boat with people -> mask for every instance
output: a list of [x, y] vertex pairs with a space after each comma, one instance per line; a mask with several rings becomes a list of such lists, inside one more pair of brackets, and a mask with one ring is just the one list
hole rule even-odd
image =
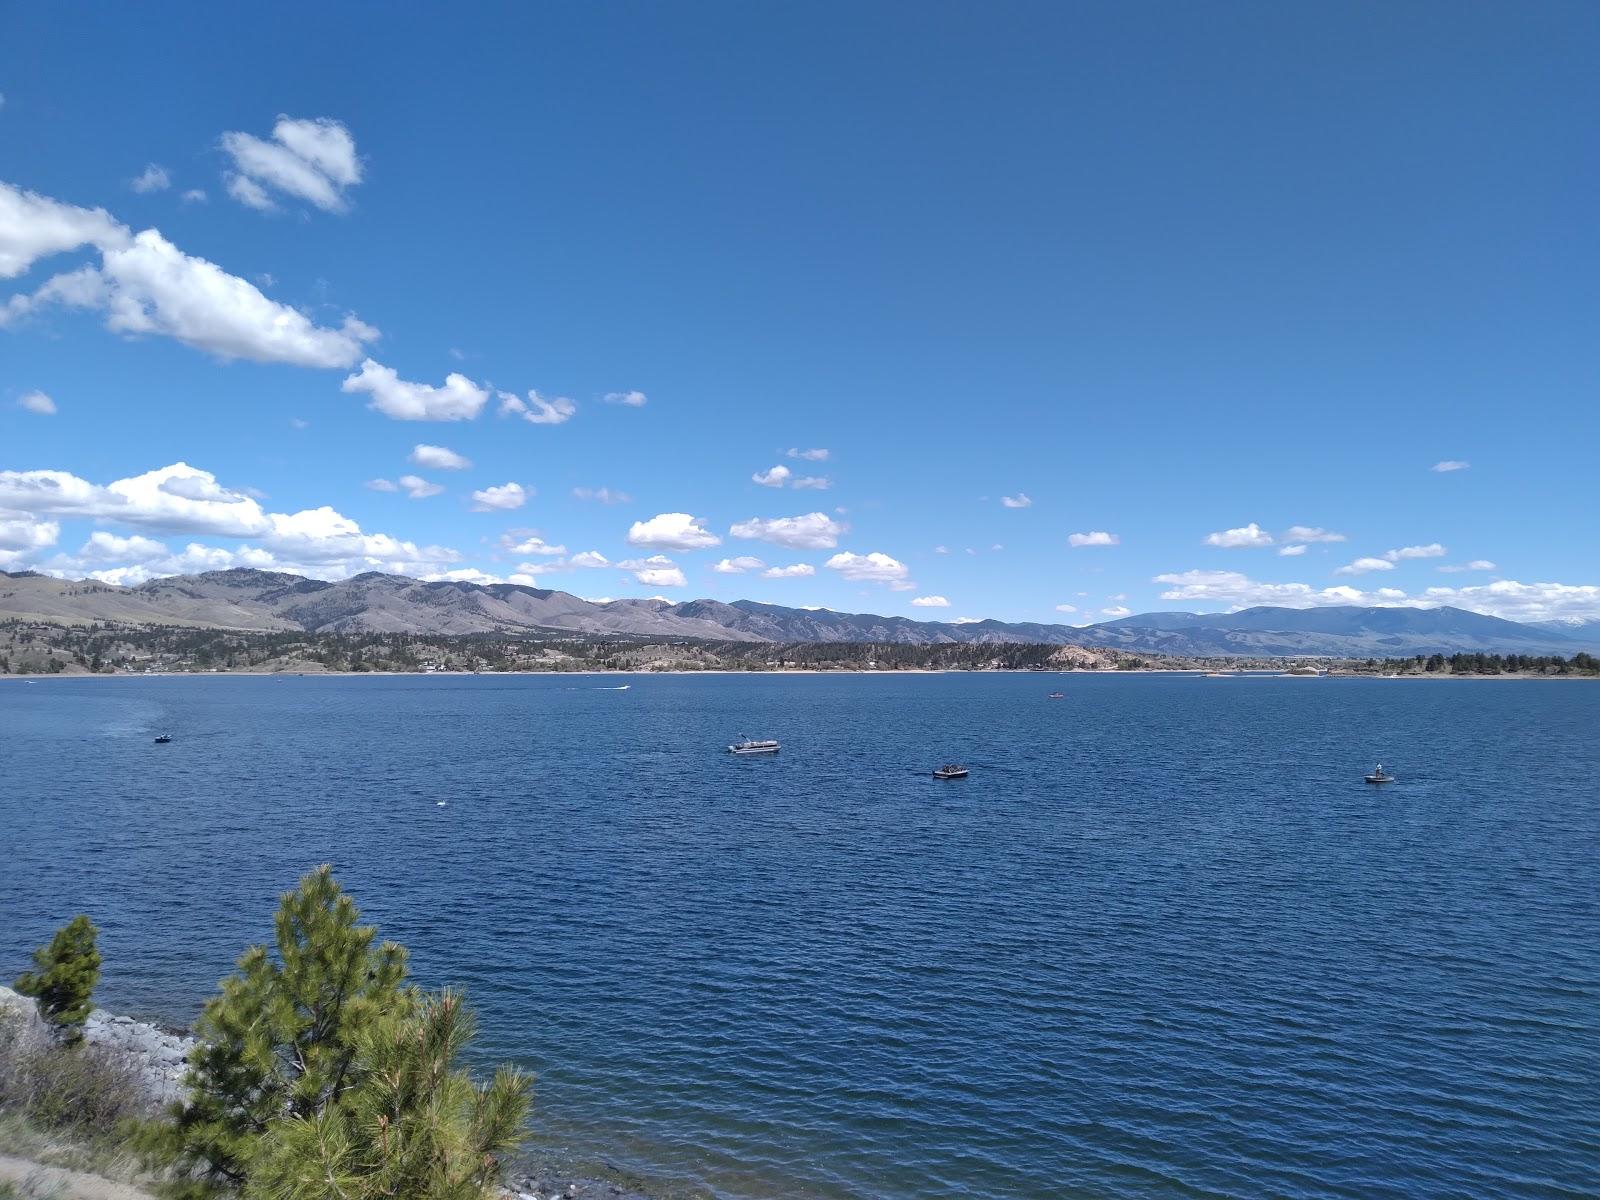
[[1369, 784], [1382, 784], [1396, 781], [1395, 777], [1385, 772], [1381, 763], [1375, 767], [1374, 771], [1364, 777], [1365, 782]]
[[769, 739], [755, 739], [741, 738], [741, 740], [728, 746], [728, 752], [737, 755], [753, 755], [777, 753], [780, 748], [780, 744], [777, 740]]
[[963, 779], [969, 775], [969, 770], [965, 766], [954, 763], [947, 763], [931, 772], [935, 779]]
[[169, 743], [173, 740], [171, 734], [163, 734], [155, 737], [153, 741], [157, 744], [164, 744]]
[[1065, 699], [1065, 693], [1060, 691], [1055, 691], [1048, 694], [1047, 698], [1054, 700]]

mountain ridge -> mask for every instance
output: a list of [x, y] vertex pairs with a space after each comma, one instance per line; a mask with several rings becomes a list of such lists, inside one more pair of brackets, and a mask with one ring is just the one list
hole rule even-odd
[[1600, 632], [1592, 625], [1523, 624], [1460, 609], [1340, 606], [1300, 609], [1260, 606], [1223, 614], [1156, 611], [1084, 626], [991, 620], [950, 622], [714, 599], [589, 601], [566, 592], [520, 584], [429, 581], [371, 571], [339, 582], [244, 567], [155, 579], [128, 588], [91, 580], [64, 580], [34, 572], [0, 572], [0, 617], [68, 624], [101, 621], [190, 626], [200, 628], [328, 633], [396, 633], [441, 636], [493, 633], [540, 636], [615, 636], [755, 642], [934, 644], [1039, 643], [1194, 657], [1405, 657], [1417, 654], [1480, 652], [1569, 655], [1594, 648]]

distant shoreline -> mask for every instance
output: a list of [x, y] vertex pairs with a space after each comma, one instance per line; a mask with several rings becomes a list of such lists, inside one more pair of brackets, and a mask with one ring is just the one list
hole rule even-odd
[[[1119, 669], [1082, 668], [1067, 670], [1020, 668], [909, 668], [889, 670], [854, 668], [825, 669], [807, 668], [777, 668], [765, 670], [712, 669], [527, 671], [251, 671], [97, 672], [64, 670], [56, 673], [0, 674], [0, 683], [68, 679], [124, 679], [265, 678], [304, 679], [327, 678], [522, 678], [526, 677], [613, 678], [620, 676], [734, 676], [757, 677], [806, 675], [895, 677], [949, 675], [1124, 676], [1180, 675], [1204, 678], [1211, 674], [1210, 668], [1141, 668]], [[1437, 672], [1382, 675], [1360, 672], [1332, 672], [1318, 676], [1292, 675], [1288, 670], [1240, 669], [1230, 673], [1228, 678], [1251, 678], [1441, 680], [1534, 680], [1567, 681], [1600, 679], [1600, 675], [1506, 672], [1487, 674]]]

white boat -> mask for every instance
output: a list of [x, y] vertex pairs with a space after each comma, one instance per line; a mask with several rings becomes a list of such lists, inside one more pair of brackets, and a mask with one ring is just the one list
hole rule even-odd
[[1395, 781], [1395, 777], [1386, 773], [1380, 762], [1373, 772], [1364, 777], [1365, 782], [1369, 784], [1381, 784]]
[[745, 739], [727, 746], [729, 752], [736, 755], [750, 755], [778, 753], [781, 744], [776, 740], [767, 739], [763, 740]]
[[948, 763], [931, 772], [934, 778], [944, 780], [968, 778], [969, 769], [962, 765], [954, 763]]

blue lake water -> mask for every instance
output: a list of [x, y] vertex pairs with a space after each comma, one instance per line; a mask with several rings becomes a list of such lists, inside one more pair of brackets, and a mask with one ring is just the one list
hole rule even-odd
[[[79, 909], [103, 927], [105, 1006], [185, 1024], [246, 942], [266, 939], [277, 893], [326, 860], [373, 921], [408, 946], [420, 981], [466, 985], [481, 1016], [480, 1058], [512, 1058], [537, 1072], [540, 1140], [639, 1174], [667, 1194], [747, 1198], [1594, 1196], [1600, 1178], [1600, 684], [1533, 681], [1211, 680], [1182, 676], [699, 676], [611, 677], [50, 679], [0, 682], [0, 976]], [[719, 751], [740, 733], [783, 739], [779, 757], [739, 760]], [[936, 783], [927, 771], [950, 757], [974, 767], [966, 782]], [[1381, 791], [1360, 778], [1380, 758], [1400, 779]]]

